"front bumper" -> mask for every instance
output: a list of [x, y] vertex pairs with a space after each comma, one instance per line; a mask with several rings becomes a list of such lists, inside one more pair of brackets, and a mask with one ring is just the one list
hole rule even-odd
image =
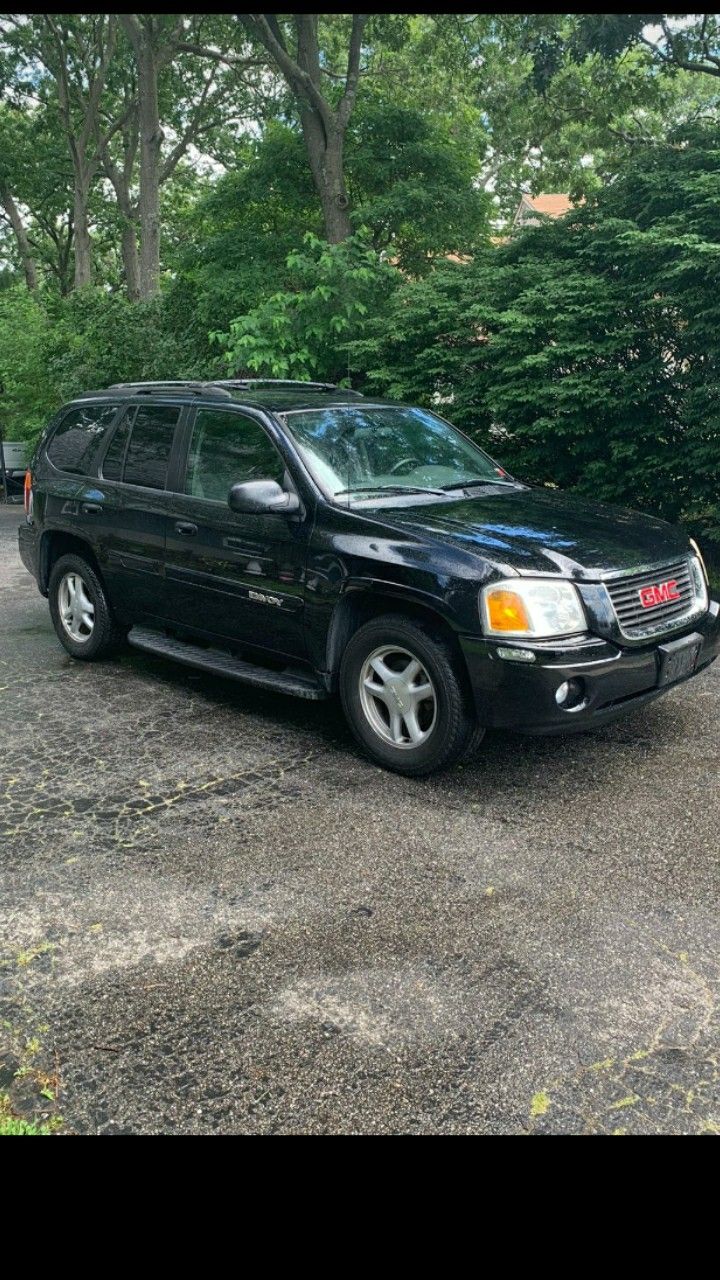
[[[659, 643], [640, 648], [623, 648], [592, 636], [577, 643], [529, 644], [517, 642], [495, 642], [482, 637], [465, 635], [460, 637], [474, 696], [480, 725], [506, 728], [535, 733], [559, 733], [583, 730], [607, 722], [661, 695], [676, 684], [658, 685], [660, 662]], [[706, 669], [720, 653], [720, 603], [711, 600], [707, 614], [681, 634], [699, 634], [701, 644], [694, 672], [686, 680]], [[555, 695], [560, 685], [569, 680], [583, 681], [584, 700], [574, 709], [559, 707]], [[526, 650], [534, 655], [533, 661], [521, 662], [499, 657], [498, 648]]]

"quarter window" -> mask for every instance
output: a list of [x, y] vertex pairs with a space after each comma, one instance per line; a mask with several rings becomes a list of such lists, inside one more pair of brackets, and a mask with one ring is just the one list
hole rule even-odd
[[284, 462], [268, 436], [258, 422], [234, 412], [200, 409], [197, 413], [193, 430], [184, 492], [196, 497], [226, 502], [230, 489], [234, 484], [257, 479], [272, 479], [282, 484], [285, 470]]
[[73, 410], [64, 417], [50, 440], [47, 455], [54, 466], [60, 470], [80, 474], [88, 474], [90, 465], [101, 440], [109, 429], [117, 411], [117, 405], [90, 405]]

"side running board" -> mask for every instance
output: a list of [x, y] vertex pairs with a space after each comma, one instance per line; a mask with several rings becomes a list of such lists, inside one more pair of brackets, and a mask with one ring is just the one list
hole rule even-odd
[[275, 671], [238, 659], [219, 649], [207, 648], [167, 636], [162, 632], [134, 626], [129, 633], [128, 642], [140, 650], [169, 658], [189, 666], [227, 678], [235, 679], [247, 684], [311, 700], [320, 700], [328, 697], [327, 691], [311, 674], [298, 670], [290, 669]]

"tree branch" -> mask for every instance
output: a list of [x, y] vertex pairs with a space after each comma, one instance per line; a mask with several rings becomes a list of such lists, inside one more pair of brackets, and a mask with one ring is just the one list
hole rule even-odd
[[327, 129], [333, 128], [334, 114], [329, 104], [311, 77], [288, 52], [284, 44], [279, 41], [265, 15], [241, 14], [238, 20], [256, 37], [269, 53], [284, 76], [291, 89], [319, 115]]
[[[201, 130], [203, 114], [208, 102], [210, 90], [214, 81], [215, 69], [213, 68], [203, 84], [203, 88], [194, 110], [192, 117], [181, 137], [167, 158], [161, 170], [159, 180], [162, 185], [171, 175], [182, 157]], [[220, 96], [218, 92], [214, 99], [210, 99], [211, 105]]]
[[358, 89], [360, 70], [360, 62], [363, 34], [369, 15], [354, 14], [348, 58], [345, 91], [338, 107], [337, 114], [341, 129], [346, 127], [355, 103]]
[[141, 50], [143, 38], [143, 28], [136, 14], [119, 14], [121, 23], [137, 55]]

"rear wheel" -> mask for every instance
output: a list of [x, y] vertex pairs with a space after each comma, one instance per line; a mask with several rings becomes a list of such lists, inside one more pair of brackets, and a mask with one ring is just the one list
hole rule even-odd
[[124, 634], [115, 621], [101, 581], [93, 567], [79, 555], [69, 554], [59, 558], [53, 567], [50, 577], [48, 594], [51, 615], [57, 635], [64, 647], [73, 657], [83, 660], [91, 660], [103, 656], [122, 641]]
[[343, 655], [340, 672], [340, 690], [344, 712], [354, 735], [371, 757], [386, 767], [407, 775], [422, 776], [449, 766], [475, 747], [485, 733], [478, 726], [458, 663], [450, 645], [425, 625], [400, 615], [384, 615], [365, 624], [354, 634]]

